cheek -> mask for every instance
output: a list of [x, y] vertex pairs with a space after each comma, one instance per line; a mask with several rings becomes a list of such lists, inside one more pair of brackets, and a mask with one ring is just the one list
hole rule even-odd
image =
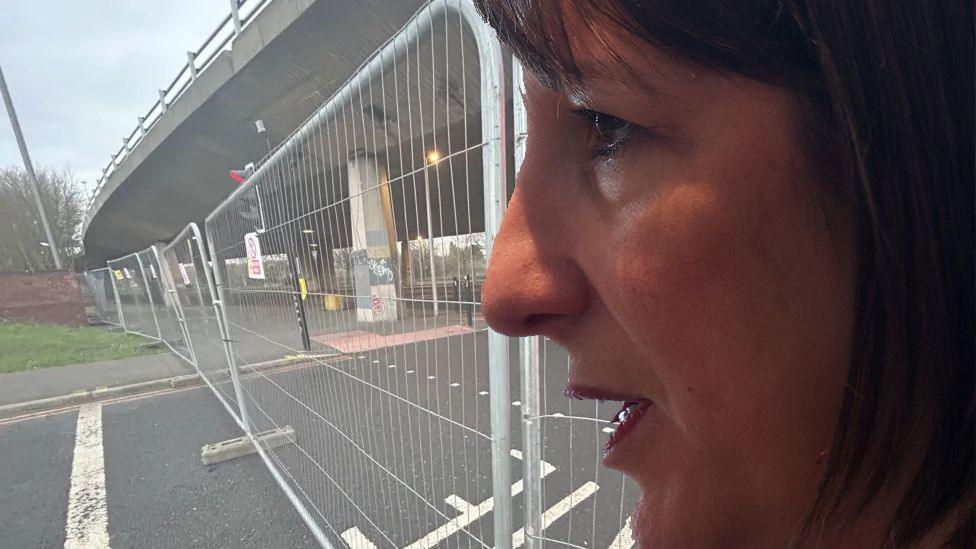
[[697, 178], [705, 183], [674, 184], [659, 192], [621, 231], [618, 242], [622, 243], [614, 265], [615, 290], [611, 299], [623, 325], [642, 348], [672, 403], [673, 419], [693, 430], [696, 423], [719, 425], [733, 417], [757, 414], [762, 406], [790, 406], [789, 401], [837, 380], [794, 372], [805, 360], [814, 368], [835, 357], [800, 356], [798, 349], [837, 347], [837, 334], [820, 326], [837, 326], [838, 311], [825, 304], [835, 303], [846, 294], [836, 291], [840, 284], [829, 268], [837, 259], [820, 253], [831, 248], [811, 233], [811, 219], [795, 196], [796, 182], [787, 171], [759, 161], [756, 169], [726, 170], [725, 177]]

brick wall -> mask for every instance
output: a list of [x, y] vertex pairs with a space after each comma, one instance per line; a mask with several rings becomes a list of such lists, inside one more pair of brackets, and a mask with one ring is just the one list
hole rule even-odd
[[0, 273], [0, 318], [10, 320], [82, 326], [87, 324], [82, 293], [74, 272], [56, 272], [38, 274]]

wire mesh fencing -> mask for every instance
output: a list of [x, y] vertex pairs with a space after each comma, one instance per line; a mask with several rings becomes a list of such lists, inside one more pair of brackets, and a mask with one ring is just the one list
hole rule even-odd
[[83, 272], [83, 277], [86, 294], [91, 298], [95, 314], [95, 320], [106, 324], [120, 326], [119, 314], [114, 287], [110, 278], [112, 274], [108, 267], [104, 267]]
[[[504, 201], [499, 47], [468, 3], [435, 1], [422, 10], [301, 127], [264, 161], [255, 174], [208, 218], [206, 225], [221, 312], [225, 319], [232, 361], [240, 372], [241, 407], [251, 434], [285, 430], [294, 443], [276, 448], [258, 444], [264, 458], [322, 542], [401, 547], [493, 546], [495, 524], [501, 516], [511, 524], [511, 470], [518, 466], [508, 449], [508, 421], [492, 429], [493, 402], [510, 408], [509, 385], [493, 386], [489, 337], [478, 304], [488, 245], [501, 212], [487, 211]], [[507, 367], [508, 350], [505, 346], [494, 367]], [[274, 359], [283, 366], [273, 369], [262, 367]]]
[[147, 284], [148, 295], [156, 320], [161, 341], [176, 355], [190, 364], [194, 363], [187, 341], [188, 337], [186, 333], [180, 308], [166, 270], [161, 268], [160, 255], [156, 246], [152, 246], [138, 253], [142, 272]]
[[151, 299], [148, 283], [138, 253], [133, 253], [107, 262], [113, 274], [112, 280], [119, 305], [122, 326], [126, 332], [137, 334], [155, 340], [159, 340], [159, 329]]
[[238, 398], [232, 379], [234, 375], [229, 366], [223, 325], [214, 304], [216, 297], [205, 241], [197, 225], [193, 222], [185, 228], [164, 247], [160, 256], [161, 266], [171, 287], [172, 303], [178, 317], [182, 319], [190, 361], [237, 422], [242, 424]]

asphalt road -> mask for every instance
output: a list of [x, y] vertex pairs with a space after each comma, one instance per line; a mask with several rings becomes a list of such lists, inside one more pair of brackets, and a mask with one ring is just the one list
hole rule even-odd
[[[274, 371], [243, 370], [244, 403], [256, 431], [292, 426], [296, 442], [267, 452], [332, 543], [357, 547], [491, 547], [493, 522], [487, 334], [483, 331], [363, 352], [350, 357], [298, 364]], [[206, 467], [198, 457], [202, 445], [240, 436], [239, 429], [208, 388], [194, 388], [103, 404], [102, 417], [107, 525], [111, 547], [315, 547], [315, 540], [257, 455]], [[567, 359], [561, 349], [545, 346], [542, 385], [543, 418], [535, 419], [543, 437], [542, 503], [547, 544], [586, 547], [628, 547], [622, 527], [636, 499], [635, 488], [616, 473], [599, 467], [600, 451], [607, 437], [605, 421], [617, 412], [615, 404], [569, 401], [562, 395]], [[0, 424], [0, 547], [63, 547], [78, 411], [68, 411], [46, 417]], [[508, 461], [513, 481], [513, 540], [523, 540], [521, 471], [522, 425], [516, 345], [510, 346], [510, 387], [512, 456]], [[271, 341], [241, 341], [239, 361], [245, 365], [249, 358], [288, 354]], [[233, 394], [226, 381], [218, 389]]]
[[[207, 388], [193, 388], [103, 405], [102, 411], [105, 487], [110, 543], [112, 548], [181, 547], [316, 547], [309, 531], [278, 488], [257, 456], [250, 456], [207, 467], [201, 464], [199, 453], [202, 445], [239, 436], [237, 427]], [[71, 482], [78, 410], [72, 410], [45, 417], [0, 424], [0, 548], [64, 548], [69, 489]]]

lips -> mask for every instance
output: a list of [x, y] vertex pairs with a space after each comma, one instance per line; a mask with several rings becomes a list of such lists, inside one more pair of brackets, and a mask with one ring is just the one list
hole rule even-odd
[[567, 397], [580, 400], [623, 401], [622, 407], [610, 421], [618, 426], [611, 434], [604, 448], [604, 461], [616, 447], [634, 431], [640, 420], [653, 404], [651, 400], [638, 396], [626, 394], [595, 388], [572, 385], [567, 386], [564, 392]]
[[631, 400], [624, 402], [622, 409], [613, 417], [612, 422], [617, 424], [616, 428], [610, 435], [604, 449], [604, 459], [613, 451], [614, 447], [632, 432], [644, 414], [651, 407], [652, 402], [646, 399], [639, 400]]

